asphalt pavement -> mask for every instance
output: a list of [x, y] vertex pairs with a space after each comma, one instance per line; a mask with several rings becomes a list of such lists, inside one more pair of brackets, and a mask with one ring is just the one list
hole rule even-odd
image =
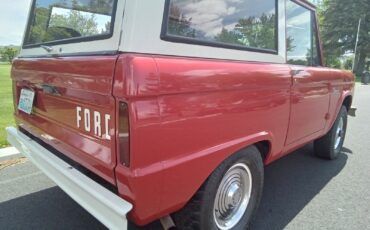
[[[357, 118], [349, 117], [348, 129], [343, 151], [339, 159], [332, 161], [323, 160], [314, 157], [312, 144], [309, 144], [292, 154], [272, 164], [265, 169], [265, 185], [262, 201], [256, 217], [251, 225], [251, 229], [261, 230], [266, 229], [316, 229], [370, 229], [370, 86], [357, 85], [354, 106], [358, 107]], [[97, 229], [106, 229], [98, 221], [70, 198], [33, 165], [27, 161], [20, 161], [0, 170], [0, 229]], [[130, 225], [129, 229], [153, 230], [160, 229], [159, 223], [155, 223], [144, 228], [140, 228]]]

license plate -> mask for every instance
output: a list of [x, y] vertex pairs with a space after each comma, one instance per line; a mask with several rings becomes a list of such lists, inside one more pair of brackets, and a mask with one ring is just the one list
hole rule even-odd
[[34, 101], [35, 93], [34, 91], [26, 89], [22, 89], [20, 95], [19, 103], [18, 105], [18, 109], [28, 114], [31, 114], [32, 112], [33, 105]]

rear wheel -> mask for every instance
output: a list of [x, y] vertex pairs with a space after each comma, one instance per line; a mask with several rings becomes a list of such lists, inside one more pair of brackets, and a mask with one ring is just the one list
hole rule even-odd
[[211, 230], [215, 229], [228, 230], [245, 229], [247, 228], [252, 216], [257, 208], [261, 197], [263, 186], [263, 164], [261, 155], [257, 148], [253, 146], [235, 154], [221, 164], [211, 175], [184, 209], [173, 215], [178, 229], [183, 230]]
[[329, 159], [336, 159], [339, 155], [342, 149], [345, 137], [347, 126], [347, 110], [345, 106], [342, 106], [337, 118], [333, 126], [329, 132], [326, 135], [319, 139], [315, 141], [314, 145], [315, 153], [318, 156], [322, 158]]

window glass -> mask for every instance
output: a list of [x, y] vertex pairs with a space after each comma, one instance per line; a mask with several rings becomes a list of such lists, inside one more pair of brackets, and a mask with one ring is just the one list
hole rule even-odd
[[314, 66], [319, 65], [320, 61], [318, 49], [317, 33], [316, 28], [314, 13], [310, 10], [303, 7], [293, 2], [289, 1], [287, 3], [287, 60], [289, 64], [301, 65], [310, 66]]
[[33, 9], [29, 23], [24, 45], [29, 45], [40, 44], [63, 40], [89, 37], [101, 35], [107, 35], [111, 34], [111, 27], [114, 4], [114, 0], [35, 0]]
[[272, 50], [277, 51], [277, 33], [276, 27], [277, 17], [276, 0], [259, 0], [257, 4], [255, 0], [170, 0], [167, 29], [166, 34], [172, 37], [180, 37], [195, 41], [199, 41], [206, 44], [223, 44], [241, 47], [245, 47]]

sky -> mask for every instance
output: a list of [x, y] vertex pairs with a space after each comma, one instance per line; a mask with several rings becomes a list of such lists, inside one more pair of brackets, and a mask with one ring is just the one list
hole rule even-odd
[[31, 0], [13, 0], [11, 1], [4, 1], [0, 9], [0, 46], [11, 45], [21, 45], [22, 40], [24, 32]]
[[[221, 0], [217, 1], [213, 0], [203, 0], [189, 5], [189, 0], [181, 0], [176, 4], [187, 17], [192, 19], [192, 27], [199, 31], [203, 32], [208, 37], [213, 38], [219, 34], [224, 27], [229, 30], [233, 30], [240, 19], [250, 17], [250, 16], [259, 17], [264, 13], [271, 14], [275, 14], [275, 5], [273, 0], [259, 0], [259, 4], [254, 4], [255, 0]], [[249, 6], [253, 5], [253, 7]]]

